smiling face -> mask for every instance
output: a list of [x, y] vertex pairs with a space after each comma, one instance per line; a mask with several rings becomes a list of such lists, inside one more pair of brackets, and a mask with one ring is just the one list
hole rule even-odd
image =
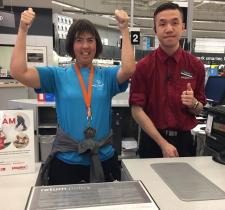
[[159, 12], [156, 16], [155, 19], [155, 26], [156, 34], [159, 40], [160, 44], [160, 45], [165, 52], [169, 54], [172, 54], [178, 49], [179, 45], [179, 41], [184, 31], [184, 25], [180, 11], [176, 9], [170, 9]]
[[91, 33], [87, 32], [83, 32], [83, 33], [76, 35], [73, 46], [75, 55], [76, 61], [81, 67], [90, 66], [91, 63], [92, 65], [92, 60], [94, 59], [96, 52], [96, 40], [94, 36]]

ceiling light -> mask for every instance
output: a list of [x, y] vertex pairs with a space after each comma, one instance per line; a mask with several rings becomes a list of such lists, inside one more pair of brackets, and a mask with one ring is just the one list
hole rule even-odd
[[179, 5], [181, 7], [188, 7], [188, 2], [187, 1], [183, 2], [177, 1], [173, 1], [173, 3]]
[[[194, 32], [202, 32], [213, 33], [211, 32], [225, 33], [225, 31], [221, 30], [212, 30], [198, 29], [193, 29]], [[148, 26], [137, 26], [142, 30], [153, 30], [153, 28]], [[118, 28], [118, 26], [113, 24], [109, 24], [108, 27], [111, 28]]]
[[60, 6], [71, 8], [72, 6], [67, 4], [55, 1], [52, 1], [52, 3]]
[[[146, 27], [148, 26], [144, 27], [146, 26], [141, 27], [143, 26], [138, 26], [138, 29], [142, 30], [147, 29], [149, 30], [154, 28], [151, 27]], [[118, 25], [112, 24], [108, 24], [108, 27], [111, 28], [117, 28], [118, 30]], [[128, 27], [129, 29], [134, 28], [134, 27]], [[135, 27], [135, 28], [136, 28], [137, 27]]]
[[214, 1], [204, 0], [203, 3], [207, 3], [218, 4], [225, 4], [225, 2], [221, 1]]
[[151, 17], [146, 17], [142, 16], [144, 17], [140, 16], [135, 16], [132, 18], [142, 20], [153, 20], [153, 18]]
[[68, 9], [66, 9], [61, 10], [65, 13], [72, 13], [70, 14], [75, 13], [81, 13], [89, 15], [98, 15], [100, 16], [105, 15], [112, 16], [115, 14], [104, 12], [100, 12], [89, 10], [78, 10], [80, 11]]
[[[63, 11], [62, 9], [63, 13], [68, 13], [72, 14], [76, 13], [80, 13], [88, 15], [97, 15], [108, 18], [114, 20], [115, 20], [115, 16], [114, 13], [100, 12], [93, 11], [89, 10], [81, 10], [77, 11], [68, 9], [63, 9]], [[153, 20], [153, 18], [152, 17], [142, 16], [135, 16], [132, 18], [142, 20]]]
[[85, 11], [85, 10], [78, 7], [73, 6], [66, 3], [65, 3], [58, 1], [52, 1], [52, 3], [63, 7], [71, 8], [78, 11]]
[[114, 17], [110, 15], [103, 15], [101, 16], [115, 21], [116, 21], [115, 17]]

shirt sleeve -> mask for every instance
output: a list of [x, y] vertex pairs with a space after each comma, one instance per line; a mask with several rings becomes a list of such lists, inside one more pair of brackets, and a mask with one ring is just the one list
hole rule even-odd
[[54, 93], [55, 91], [55, 78], [54, 71], [56, 71], [55, 67], [36, 67], [38, 71], [39, 74], [41, 87], [39, 89], [35, 89], [35, 92], [38, 93]]
[[195, 98], [203, 104], [203, 107], [206, 103], [205, 88], [205, 71], [204, 64], [199, 60], [197, 60], [196, 64], [198, 71], [198, 77], [196, 83], [196, 91], [194, 93]]
[[145, 70], [145, 65], [138, 63], [136, 66], [136, 70], [131, 79], [130, 93], [129, 100], [129, 104], [132, 105], [136, 105], [140, 106], [144, 108], [144, 107], [146, 103], [146, 97], [147, 99], [146, 91], [145, 78], [148, 76], [144, 74]]
[[111, 97], [112, 97], [119, 93], [126, 91], [126, 90], [128, 86], [129, 80], [126, 81], [121, 84], [118, 83], [117, 77], [117, 73], [119, 70], [121, 66], [114, 66], [112, 67], [107, 67], [106, 71], [107, 73], [108, 83], [110, 87], [111, 93]]

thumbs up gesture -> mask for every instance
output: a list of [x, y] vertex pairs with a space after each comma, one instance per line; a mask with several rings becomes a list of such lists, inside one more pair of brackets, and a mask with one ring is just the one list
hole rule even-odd
[[186, 90], [185, 90], [182, 92], [181, 97], [182, 104], [186, 105], [189, 108], [193, 108], [193, 106], [196, 100], [194, 96], [194, 93], [190, 83], [187, 83], [187, 85]]
[[26, 32], [27, 32], [33, 21], [35, 17], [35, 13], [32, 8], [28, 8], [28, 9], [22, 12], [21, 15], [20, 24], [20, 28]]

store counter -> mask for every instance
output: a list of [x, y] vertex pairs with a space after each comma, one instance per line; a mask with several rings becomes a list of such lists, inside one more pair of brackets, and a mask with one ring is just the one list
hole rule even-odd
[[1, 199], [0, 205], [0, 209], [3, 210], [24, 210], [31, 188], [31, 187], [35, 185], [37, 179], [41, 164], [40, 163], [36, 163], [35, 173], [12, 175], [0, 176], [0, 201]]
[[196, 142], [196, 156], [202, 156], [204, 153], [205, 146], [206, 134], [205, 132], [206, 124], [198, 124], [196, 127], [191, 130], [192, 135], [193, 135]]
[[[211, 156], [204, 156], [202, 157], [194, 157], [172, 158], [163, 158], [141, 159], [123, 159], [122, 164], [124, 175], [127, 180], [141, 180], [161, 210], [220, 210], [224, 210], [225, 204], [225, 199], [215, 200], [188, 201], [183, 201], [178, 198], [168, 186], [153, 169], [150, 164], [157, 163], [165, 163], [182, 162], [187, 163], [195, 169], [218, 187], [224, 191], [225, 191], [225, 177], [224, 179], [225, 171], [225, 166], [220, 164], [213, 161]], [[179, 171], [176, 172], [179, 173]]]
[[[179, 199], [160, 177], [152, 168], [149, 164], [156, 163], [171, 163], [178, 162], [187, 163], [203, 175], [210, 181], [224, 191], [225, 189], [225, 178], [224, 180], [225, 169], [224, 165], [219, 164], [213, 161], [210, 156], [196, 157], [174, 158], [139, 159], [123, 159], [122, 161], [123, 171], [127, 179], [125, 180], [141, 180], [144, 185], [155, 201], [161, 210], [213, 210], [223, 210], [225, 205], [225, 199], [212, 200], [190, 201], [183, 201]], [[31, 188], [31, 187], [35, 185], [38, 175], [40, 167], [40, 163], [37, 163], [35, 173], [29, 174], [25, 174], [6, 176], [0, 176], [0, 196], [1, 200], [0, 209], [3, 210], [24, 210]]]
[[13, 81], [8, 82], [4, 82], [0, 81], [0, 93], [1, 97], [0, 104], [0, 110], [3, 110], [8, 109], [8, 100], [23, 98], [28, 98], [28, 88], [23, 85], [22, 84], [17, 82], [13, 80]]

